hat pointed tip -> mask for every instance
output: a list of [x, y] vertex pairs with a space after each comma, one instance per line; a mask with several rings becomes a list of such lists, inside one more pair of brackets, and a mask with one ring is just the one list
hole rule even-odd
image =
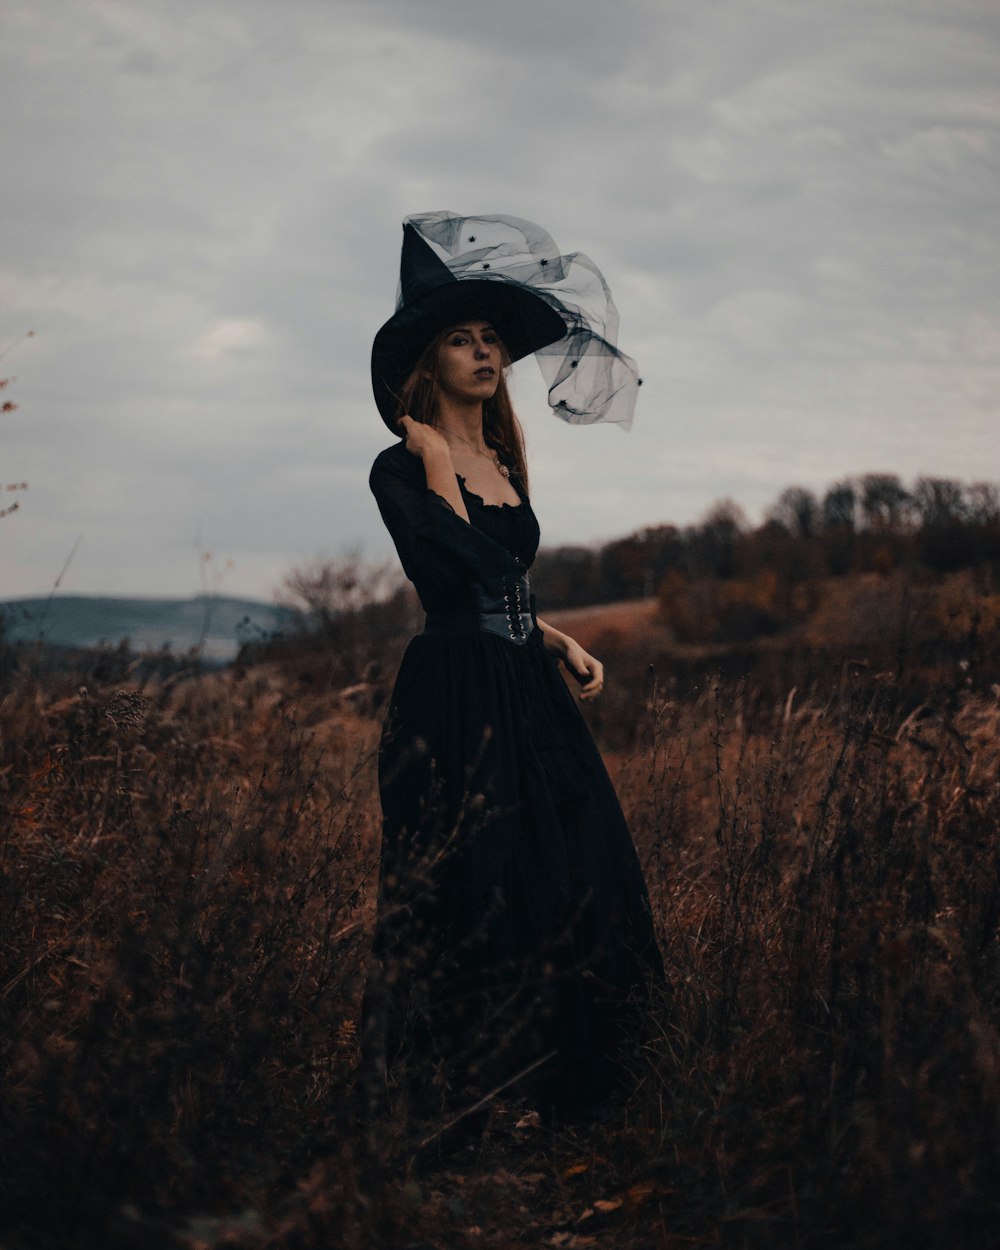
[[406, 305], [418, 300], [432, 290], [444, 284], [457, 281], [446, 264], [436, 255], [414, 226], [407, 221], [403, 224], [403, 239], [400, 270], [400, 286], [401, 304]]

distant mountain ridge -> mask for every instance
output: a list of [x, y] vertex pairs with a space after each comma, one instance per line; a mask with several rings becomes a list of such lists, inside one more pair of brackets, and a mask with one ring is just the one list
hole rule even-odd
[[65, 595], [0, 601], [6, 639], [15, 642], [39, 641], [63, 647], [90, 648], [106, 644], [117, 645], [126, 638], [134, 652], [155, 652], [168, 648], [176, 654], [183, 654], [197, 646], [205, 659], [216, 661], [233, 660], [241, 644], [288, 630], [295, 618], [292, 610], [273, 603], [225, 596], [200, 595], [185, 599], [171, 599]]

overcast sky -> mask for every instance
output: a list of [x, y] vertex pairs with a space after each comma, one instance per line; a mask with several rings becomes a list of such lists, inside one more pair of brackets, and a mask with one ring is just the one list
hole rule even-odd
[[653, 523], [695, 521], [717, 498], [733, 496], [754, 520], [788, 483], [823, 488], [840, 476], [871, 470], [1000, 479], [1000, 9], [995, 0], [510, 0], [489, 4], [466, 0], [4, 0], [0, 6], [1, 205], [0, 351], [31, 329], [0, 361], [16, 411], [0, 418], [0, 484], [28, 480], [19, 511], [0, 520], [0, 597], [47, 592], [82, 534], [63, 592], [185, 595], [204, 586], [269, 599], [290, 566], [360, 544], [372, 559], [391, 550], [366, 485], [370, 460], [390, 439], [372, 403], [368, 367], [372, 336], [393, 310], [403, 215], [416, 212], [508, 213], [541, 223], [564, 251], [586, 251], [604, 271], [621, 314], [621, 343], [645, 377], [633, 429], [564, 426], [551, 413], [533, 360], [515, 369], [515, 398], [529, 438], [533, 497], [547, 544], [607, 539]]

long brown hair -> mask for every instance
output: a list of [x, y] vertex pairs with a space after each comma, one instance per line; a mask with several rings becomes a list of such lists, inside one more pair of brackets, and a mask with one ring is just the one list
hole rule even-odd
[[[485, 444], [497, 452], [501, 460], [518, 475], [524, 488], [528, 490], [528, 475], [522, 427], [515, 413], [506, 384], [506, 371], [511, 363], [506, 350], [501, 342], [501, 369], [498, 385], [493, 397], [483, 402], [483, 432]], [[397, 416], [408, 415], [420, 423], [438, 426], [438, 361], [440, 349], [451, 330], [445, 330], [436, 336], [425, 350], [399, 390]]]

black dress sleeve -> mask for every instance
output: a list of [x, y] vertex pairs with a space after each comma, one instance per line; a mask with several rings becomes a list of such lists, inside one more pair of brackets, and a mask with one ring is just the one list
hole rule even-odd
[[413, 582], [426, 610], [457, 610], [466, 604], [476, 585], [494, 578], [518, 574], [516, 559], [506, 549], [458, 515], [442, 497], [427, 487], [422, 462], [399, 444], [381, 453], [376, 459], [368, 481], [407, 576]]

